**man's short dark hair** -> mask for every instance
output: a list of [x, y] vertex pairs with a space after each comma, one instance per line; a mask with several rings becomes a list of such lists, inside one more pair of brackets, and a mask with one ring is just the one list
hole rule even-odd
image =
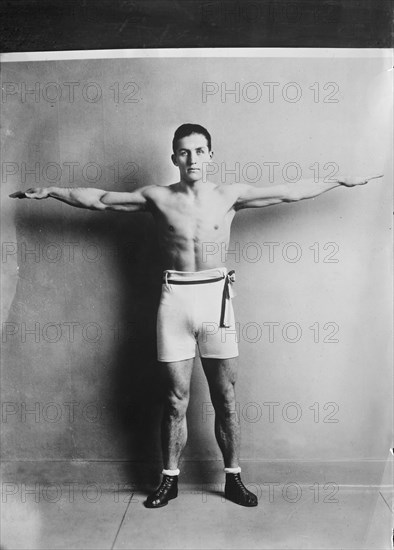
[[176, 147], [179, 140], [190, 135], [195, 134], [201, 134], [206, 138], [209, 151], [211, 150], [211, 136], [209, 132], [202, 126], [198, 124], [186, 123], [177, 128], [174, 134], [172, 145], [173, 151], [175, 155], [176, 151]]

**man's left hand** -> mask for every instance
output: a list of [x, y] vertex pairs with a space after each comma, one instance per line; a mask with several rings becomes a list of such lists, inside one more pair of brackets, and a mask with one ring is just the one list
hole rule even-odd
[[342, 185], [349, 187], [352, 187], [358, 185], [362, 185], [367, 184], [370, 180], [383, 177], [383, 174], [379, 174], [381, 175], [376, 175], [365, 178], [366, 177], [340, 177], [338, 178], [338, 182]]

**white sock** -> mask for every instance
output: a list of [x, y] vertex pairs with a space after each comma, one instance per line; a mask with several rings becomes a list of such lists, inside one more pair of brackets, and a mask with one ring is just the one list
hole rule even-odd
[[178, 476], [180, 474], [180, 470], [178, 469], [170, 470], [172, 469], [163, 469], [162, 472], [162, 474], [169, 476]]
[[237, 467], [231, 468], [225, 467], [224, 469], [225, 473], [234, 474], [241, 473], [241, 467], [239, 466]]

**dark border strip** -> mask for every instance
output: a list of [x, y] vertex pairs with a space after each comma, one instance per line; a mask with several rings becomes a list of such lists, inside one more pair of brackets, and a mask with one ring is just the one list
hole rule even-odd
[[386, 48], [393, 47], [393, 23], [394, 3], [390, 0], [66, 0], [2, 0], [0, 18], [0, 52], [154, 48], [239, 47], [316, 47]]

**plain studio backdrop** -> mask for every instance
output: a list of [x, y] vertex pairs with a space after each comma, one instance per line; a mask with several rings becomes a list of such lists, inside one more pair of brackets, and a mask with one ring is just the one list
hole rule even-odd
[[[391, 202], [390, 61], [382, 56], [368, 57], [166, 58], [164, 52], [160, 58], [31, 61], [3, 64], [2, 256], [3, 280], [2, 449], [6, 480], [81, 480], [88, 482], [154, 484], [161, 469], [159, 435], [161, 389], [155, 357], [155, 316], [159, 298], [161, 266], [153, 221], [148, 213], [95, 212], [70, 207], [54, 200], [22, 201], [8, 199], [8, 193], [34, 186], [95, 187], [122, 192], [149, 184], [165, 185], [177, 181], [178, 172], [170, 160], [173, 131], [184, 122], [202, 123], [211, 132], [214, 155], [211, 180], [231, 184], [238, 179], [256, 186], [275, 185], [301, 177], [330, 176], [338, 166], [340, 174], [365, 175], [384, 173], [385, 177], [358, 188], [339, 188], [312, 200], [239, 212], [234, 220], [226, 264], [237, 271], [235, 310], [238, 322], [240, 351], [237, 402], [242, 431], [241, 461], [247, 482], [279, 481], [380, 484], [390, 445], [392, 389], [390, 382], [391, 365], [390, 206]], [[196, 359], [188, 417], [189, 439], [181, 465], [183, 482], [222, 481], [221, 456], [213, 435], [213, 412], [200, 362]]]

